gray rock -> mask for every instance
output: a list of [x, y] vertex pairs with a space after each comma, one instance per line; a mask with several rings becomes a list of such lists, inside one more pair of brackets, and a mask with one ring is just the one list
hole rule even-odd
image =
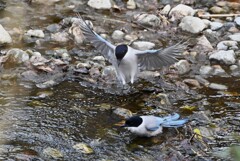
[[160, 12], [160, 13], [164, 15], [168, 15], [169, 11], [171, 10], [171, 6], [169, 4], [165, 6]]
[[46, 27], [48, 28], [46, 28], [49, 32], [54, 33], [58, 32], [61, 28], [62, 27], [58, 24], [52, 24], [48, 26]]
[[240, 25], [240, 17], [236, 17], [234, 21], [239, 27]]
[[238, 70], [238, 66], [236, 65], [231, 65], [230, 68], [231, 72], [232, 71]]
[[232, 40], [235, 41], [240, 42], [240, 33], [236, 33], [232, 35], [227, 36]]
[[226, 76], [227, 74], [223, 68], [219, 65], [215, 65], [214, 68], [214, 70], [212, 74], [216, 76]]
[[233, 50], [237, 50], [238, 49], [238, 45], [237, 47], [238, 43], [235, 41], [222, 41], [217, 44], [217, 49], [220, 50], [230, 50], [228, 49]]
[[199, 18], [197, 17], [187, 16], [183, 18], [179, 26], [180, 26], [182, 30], [192, 33], [200, 33], [205, 27], [205, 25], [203, 21]]
[[112, 38], [116, 40], [122, 40], [124, 36], [124, 32], [123, 32], [119, 30], [115, 30], [112, 34]]
[[112, 6], [112, 1], [110, 0], [89, 0], [87, 4], [91, 7], [97, 9], [110, 9]]
[[209, 59], [212, 60], [214, 59], [215, 60], [221, 61], [228, 65], [234, 64], [236, 61], [235, 54], [233, 50], [229, 50], [225, 51], [223, 50], [219, 50], [221, 51], [216, 51], [216, 52], [210, 55]]
[[196, 11], [192, 8], [189, 6], [182, 4], [177, 5], [176, 7], [172, 8], [172, 9], [169, 14], [172, 18], [171, 20], [173, 21], [178, 20], [186, 16], [192, 16], [194, 15]]
[[207, 86], [211, 83], [210, 82], [199, 75], [196, 75], [195, 78], [199, 83], [205, 86]]
[[220, 14], [228, 12], [226, 10], [222, 8], [217, 6], [214, 6], [210, 8], [210, 11], [213, 12], [211, 13]]
[[49, 80], [43, 83], [39, 83], [35, 85], [39, 88], [48, 88], [53, 86], [57, 84], [58, 83], [53, 80]]
[[88, 154], [92, 154], [94, 152], [92, 148], [88, 145], [84, 143], [79, 143], [75, 145], [74, 144], [73, 148], [81, 152], [81, 153]]
[[151, 49], [155, 47], [155, 44], [151, 42], [143, 41], [135, 41], [135, 43], [134, 41], [132, 45], [134, 49], [135, 48], [141, 50], [146, 50]]
[[138, 76], [140, 78], [145, 79], [154, 78], [160, 76], [160, 73], [156, 71], [143, 71], [139, 73]]
[[208, 75], [212, 74], [213, 70], [214, 69], [210, 66], [201, 66], [200, 69], [200, 74], [203, 75]]
[[102, 73], [102, 77], [110, 77], [114, 78], [115, 77], [115, 73], [116, 71], [114, 67], [112, 66], [107, 66], [103, 68]]
[[210, 21], [206, 19], [202, 19], [203, 23], [204, 21], [205, 27], [206, 28], [208, 28], [210, 25], [211, 21]]
[[95, 58], [94, 56], [92, 60], [97, 61], [105, 61], [105, 58], [102, 56], [95, 56]]
[[44, 38], [44, 36], [45, 36], [43, 31], [41, 30], [28, 30], [26, 34], [28, 36], [33, 37]]
[[128, 0], [127, 5], [127, 9], [136, 9], [136, 2], [133, 0]]
[[8, 32], [4, 29], [2, 25], [0, 23], [0, 36], [1, 34], [0, 39], [0, 45], [3, 44], [7, 43], [11, 43], [12, 41], [12, 39]]
[[8, 60], [15, 64], [20, 64], [25, 62], [29, 60], [29, 55], [24, 51], [20, 49], [19, 49], [15, 48], [17, 49], [12, 49], [8, 51], [6, 56], [8, 57]]
[[181, 60], [175, 64], [175, 66], [178, 70], [178, 73], [181, 74], [185, 74], [190, 71], [190, 65], [188, 61], [186, 60]]
[[184, 79], [183, 82], [188, 85], [193, 87], [200, 88], [201, 88], [200, 83], [199, 84], [198, 80], [194, 79]]
[[220, 32], [214, 31], [211, 30], [211, 29], [207, 29], [203, 31], [203, 33], [206, 37], [211, 43], [215, 42], [219, 40], [219, 36], [221, 35]]
[[139, 38], [135, 35], [126, 35], [125, 34], [124, 39], [128, 41], [133, 41], [138, 39]]
[[196, 48], [201, 51], [212, 51], [213, 49], [212, 45], [211, 44], [206, 37], [207, 36], [202, 35], [204, 36], [202, 36], [198, 38], [197, 37], [197, 41]]
[[227, 86], [215, 83], [210, 83], [209, 88], [219, 90], [227, 90], [228, 89]]
[[138, 23], [141, 23], [139, 24], [150, 26], [155, 27], [159, 26], [161, 22], [160, 18], [153, 14], [149, 14], [143, 13], [144, 14], [139, 14], [135, 16], [134, 17]]
[[211, 30], [213, 30], [214, 31], [219, 29], [223, 27], [223, 24], [219, 22], [211, 22], [210, 24]]
[[[65, 42], [69, 41], [69, 34], [65, 32], [56, 32], [58, 33], [51, 34], [51, 38], [53, 41], [60, 42]], [[81, 42], [83, 41], [82, 39]], [[77, 42], [79, 42], [78, 40]]]
[[92, 66], [88, 63], [78, 63], [76, 66], [76, 68], [85, 68], [90, 69], [91, 67]]

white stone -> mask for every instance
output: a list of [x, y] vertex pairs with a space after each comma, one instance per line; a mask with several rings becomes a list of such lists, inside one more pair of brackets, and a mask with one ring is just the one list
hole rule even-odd
[[134, 17], [138, 23], [143, 24], [141, 25], [146, 25], [155, 27], [160, 25], [161, 21], [159, 17], [153, 14], [150, 14], [145, 13], [141, 14], [138, 14], [134, 16]]
[[110, 9], [112, 6], [112, 1], [110, 0], [89, 0], [87, 4], [91, 7], [97, 9]]
[[197, 47], [198, 47], [203, 51], [212, 51], [213, 49], [213, 48], [211, 44], [206, 37], [207, 36], [202, 35], [204, 36], [202, 36], [198, 38], [197, 39], [197, 45], [196, 43]]
[[219, 90], [227, 90], [228, 89], [227, 86], [215, 83], [210, 83], [209, 88]]
[[92, 59], [95, 61], [105, 61], [105, 58], [102, 56], [96, 56]]
[[225, 51], [223, 50], [219, 50], [221, 51], [218, 51], [210, 55], [209, 59], [211, 60], [212, 59], [220, 61], [223, 61], [225, 64], [230, 65], [235, 63], [236, 61], [235, 54], [233, 50], [229, 50]]
[[214, 31], [219, 29], [222, 28], [223, 24], [219, 22], [211, 22], [210, 24], [211, 30], [213, 30]]
[[136, 9], [136, 4], [134, 0], [128, 0], [127, 4], [127, 8], [130, 9]]
[[227, 36], [232, 40], [235, 41], [240, 42], [240, 33], [236, 33], [232, 35]]
[[171, 20], [180, 19], [186, 16], [192, 16], [194, 15], [196, 11], [191, 7], [183, 4], [180, 4], [175, 7], [173, 8], [172, 9], [169, 14], [169, 15], [173, 17], [173, 19]]
[[234, 21], [239, 27], [240, 25], [240, 17], [236, 17]]
[[165, 6], [160, 12], [161, 14], [166, 15], [168, 14], [171, 9], [171, 6], [169, 4]]
[[187, 16], [183, 18], [179, 26], [180, 26], [182, 30], [192, 33], [200, 33], [205, 27], [205, 25], [203, 21], [199, 18], [197, 17]]
[[2, 25], [0, 23], [0, 45], [3, 44], [7, 43], [11, 43], [12, 41], [12, 39], [8, 32], [4, 29]]
[[141, 50], [146, 50], [151, 49], [155, 47], [155, 44], [151, 42], [143, 41], [137, 41], [133, 42], [132, 46], [133, 44], [133, 48], [135, 48]]
[[200, 69], [200, 74], [203, 75], [209, 75], [213, 72], [213, 68], [210, 66], [201, 66]]
[[115, 30], [112, 34], [112, 38], [116, 40], [119, 40], [123, 39], [124, 35], [124, 32], [123, 32], [119, 30]]
[[41, 30], [28, 30], [26, 34], [28, 36], [36, 37], [43, 38], [45, 37], [43, 36], [45, 36], [43, 31]]
[[206, 19], [202, 19], [203, 23], [204, 21], [205, 27], [206, 28], [208, 28], [210, 25], [211, 21], [210, 21]]
[[217, 44], [217, 49], [220, 50], [228, 50], [229, 49], [234, 50], [238, 49], [238, 45], [237, 47], [238, 43], [236, 41], [232, 41], [228, 40], [230, 41], [222, 41]]
[[182, 60], [178, 61], [175, 65], [175, 66], [178, 70], [178, 73], [181, 74], [185, 74], [190, 71], [190, 65], [188, 61], [186, 60]]

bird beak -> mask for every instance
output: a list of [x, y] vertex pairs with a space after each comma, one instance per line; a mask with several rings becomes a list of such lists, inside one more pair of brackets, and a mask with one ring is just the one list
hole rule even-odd
[[123, 120], [119, 122], [113, 125], [121, 127], [126, 127], [125, 122], [125, 120]]

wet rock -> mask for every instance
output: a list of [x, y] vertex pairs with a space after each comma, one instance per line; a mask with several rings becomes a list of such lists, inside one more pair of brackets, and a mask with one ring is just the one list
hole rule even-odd
[[236, 65], [231, 65], [230, 68], [231, 71], [238, 70], [238, 66]]
[[7, 66], [12, 68], [13, 67], [20, 64], [27, 62], [29, 59], [29, 55], [24, 51], [20, 49], [19, 49], [15, 48], [17, 49], [12, 49], [7, 52], [6, 56], [2, 57], [2, 61], [0, 58], [0, 63], [3, 63], [5, 66], [6, 68]]
[[0, 10], [4, 9], [5, 7], [6, 9], [6, 2], [2, 1], [0, 1]]
[[219, 22], [211, 22], [210, 24], [211, 30], [216, 31], [214, 30], [218, 30], [223, 27], [223, 24]]
[[88, 63], [78, 63], [76, 66], [76, 68], [85, 68], [90, 69], [91, 67], [92, 66]]
[[12, 43], [12, 39], [8, 32], [4, 29], [2, 25], [0, 23], [0, 36], [1, 34], [0, 39], [0, 45], [3, 44], [8, 43]]
[[128, 41], [133, 41], [138, 39], [139, 38], [135, 35], [126, 35], [125, 34], [124, 39]]
[[58, 49], [54, 51], [54, 54], [58, 57], [59, 57], [64, 61], [71, 61], [71, 56], [69, 55], [67, 50], [65, 49]]
[[47, 25], [47, 29], [46, 27], [47, 31], [48, 31], [52, 33], [54, 33], [58, 32], [61, 28], [62, 27], [58, 24], [52, 24], [48, 26]]
[[196, 120], [201, 123], [207, 124], [211, 122], [211, 121], [210, 117], [209, 119], [210, 111], [194, 111], [194, 114], [190, 116], [190, 119]]
[[200, 33], [205, 27], [205, 25], [203, 21], [199, 18], [197, 17], [187, 16], [183, 18], [179, 26], [182, 30], [192, 33]]
[[159, 26], [161, 22], [160, 18], [153, 14], [149, 14], [143, 13], [144, 14], [139, 14], [135, 16], [134, 17], [138, 23], [141, 23], [139, 24], [150, 26], [155, 27]]
[[203, 32], [206, 37], [211, 43], [215, 42], [219, 40], [220, 32], [213, 31], [210, 29], [206, 29], [208, 30], [204, 30]]
[[136, 4], [135, 0], [128, 0], [127, 5], [127, 9], [136, 9]]
[[169, 14], [169, 15], [173, 17], [171, 20], [172, 20], [172, 21], [181, 19], [186, 16], [192, 16], [194, 15], [196, 11], [191, 7], [183, 4], [180, 4], [175, 7], [173, 8], [172, 9]]
[[89, 71], [91, 77], [94, 78], [98, 78], [101, 74], [98, 68], [94, 67], [92, 67]]
[[88, 154], [92, 154], [94, 152], [92, 148], [88, 145], [84, 143], [79, 143], [75, 145], [74, 144], [73, 148], [76, 149], [76, 150], [82, 152], [80, 153]]
[[102, 62], [106, 61], [104, 60], [106, 59], [102, 56], [95, 56], [95, 58], [94, 56], [92, 60]]
[[112, 112], [115, 113], [117, 115], [121, 116], [125, 118], [128, 118], [132, 116], [132, 112], [130, 110], [123, 108], [117, 107], [119, 108], [117, 108]]
[[119, 30], [115, 30], [112, 34], [112, 38], [116, 40], [122, 40], [124, 36], [124, 32], [123, 32]]
[[203, 75], [208, 75], [212, 74], [213, 70], [214, 69], [210, 66], [201, 66], [200, 69], [200, 74]]
[[112, 66], [108, 66], [104, 67], [102, 71], [102, 75], [100, 75], [104, 78], [108, 78], [108, 80], [112, 79], [116, 77], [115, 74], [116, 76], [115, 72], [116, 74], [115, 68]]
[[49, 147], [43, 150], [43, 154], [47, 156], [49, 158], [58, 159], [62, 159], [63, 157], [63, 155], [59, 150]]
[[33, 37], [44, 38], [44, 36], [45, 36], [43, 31], [41, 30], [28, 30], [26, 34], [28, 36]]
[[23, 79], [27, 81], [36, 82], [39, 78], [38, 74], [34, 71], [33, 70], [30, 70], [23, 72], [21, 75]]
[[51, 87], [57, 84], [58, 83], [53, 80], [49, 80], [43, 83], [36, 84], [37, 87], [40, 88], [46, 88]]
[[[21, 154], [16, 154], [15, 158], [14, 159], [14, 160], [11, 161], [42, 161], [44, 161], [42, 159], [38, 157], [33, 155]], [[8, 161], [10, 161], [12, 160], [9, 160], [9, 158]]]
[[154, 97], [160, 99], [160, 105], [169, 105], [170, 107], [171, 103], [167, 94], [161, 93], [159, 93]]
[[231, 160], [232, 159], [232, 155], [230, 154], [232, 154], [231, 149], [231, 147], [222, 147], [220, 148], [219, 149], [219, 150], [213, 152], [212, 155], [218, 158], [221, 158], [223, 160]]
[[223, 68], [219, 65], [215, 65], [213, 66], [214, 70], [212, 74], [216, 76], [227, 76], [227, 74]]
[[69, 41], [69, 34], [65, 32], [56, 32], [58, 33], [51, 34], [51, 38], [53, 41], [60, 42], [65, 42]]
[[171, 6], [169, 4], [167, 5], [162, 9], [160, 13], [163, 15], [168, 15], [169, 11], [171, 10]]
[[221, 61], [228, 65], [234, 64], [236, 61], [235, 54], [233, 50], [229, 50], [225, 51], [223, 50], [219, 50], [221, 51], [217, 51], [211, 54], [209, 58], [210, 60], [214, 60]]
[[160, 73], [156, 71], [143, 71], [139, 73], [138, 76], [139, 78], [146, 79], [158, 77], [160, 76]]
[[217, 49], [220, 50], [237, 50], [238, 49], [238, 45], [237, 47], [238, 43], [235, 41], [222, 41], [217, 44]]
[[47, 59], [41, 56], [32, 56], [30, 59], [30, 63], [34, 66], [40, 66], [44, 65], [50, 61], [50, 60]]
[[211, 138], [213, 139], [213, 131], [209, 128], [203, 127], [205, 126], [201, 126], [197, 128], [200, 130], [202, 136], [203, 135], [204, 137]]
[[219, 90], [227, 90], [228, 89], [227, 86], [220, 84], [214, 83], [210, 83], [209, 88]]
[[239, 27], [240, 25], [240, 17], [236, 17], [234, 21]]
[[134, 49], [135, 48], [141, 50], [146, 50], [151, 49], [155, 47], [155, 44], [151, 42], [143, 41], [135, 41], [135, 43], [134, 41], [132, 45]]
[[53, 95], [53, 92], [51, 91], [40, 91], [42, 92], [38, 92], [37, 95], [39, 98], [44, 98], [49, 97]]
[[236, 33], [232, 35], [227, 36], [232, 40], [235, 41], [240, 42], [240, 33]]
[[210, 10], [212, 13], [219, 14], [226, 13], [227, 11], [221, 7], [215, 6], [214, 6], [210, 8]]
[[197, 39], [196, 49], [200, 51], [205, 51], [206, 52], [214, 50], [213, 49], [212, 45], [211, 44], [206, 37], [207, 36], [202, 35], [204, 36], [202, 36], [198, 38]]
[[110, 0], [89, 0], [87, 4], [91, 7], [97, 9], [110, 9], [112, 6], [112, 1]]
[[199, 83], [207, 87], [210, 83], [210, 82], [199, 75], [196, 75], [195, 78]]
[[201, 88], [200, 84], [197, 80], [193, 79], [185, 79], [182, 81], [188, 85], [199, 88]]
[[175, 64], [175, 66], [178, 70], [178, 73], [181, 74], [185, 74], [190, 71], [190, 65], [188, 61], [186, 60], [181, 60]]

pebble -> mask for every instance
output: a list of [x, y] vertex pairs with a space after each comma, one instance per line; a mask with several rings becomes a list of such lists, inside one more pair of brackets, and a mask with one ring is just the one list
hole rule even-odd
[[182, 30], [192, 33], [200, 33], [205, 27], [205, 25], [203, 21], [199, 18], [197, 17], [187, 16], [183, 18], [179, 26]]
[[134, 16], [134, 17], [139, 24], [150, 26], [155, 27], [159, 26], [161, 22], [160, 18], [153, 14], [150, 14], [145, 13], [141, 14], [138, 14]]
[[171, 103], [167, 94], [163, 93], [159, 93], [156, 95], [157, 96], [155, 97], [160, 99], [160, 104], [162, 105], [166, 105], [171, 106]]
[[207, 86], [211, 83], [210, 82], [199, 75], [196, 75], [195, 78], [199, 83], [205, 86]]
[[240, 33], [236, 33], [232, 35], [227, 36], [232, 40], [235, 41], [240, 42]]
[[210, 8], [210, 11], [213, 12], [211, 13], [220, 14], [228, 12], [226, 10], [222, 8], [217, 6], [214, 6]]
[[58, 83], [53, 80], [49, 80], [43, 83], [36, 84], [37, 87], [40, 88], [46, 88], [51, 87], [57, 84]]
[[225, 51], [223, 50], [219, 50], [221, 51], [217, 51], [210, 55], [209, 59], [212, 60], [212, 59], [216, 60], [221, 61], [228, 65], [234, 64], [236, 61], [235, 54], [233, 50], [229, 50]]
[[69, 34], [65, 32], [56, 32], [58, 33], [51, 34], [51, 38], [53, 41], [60, 42], [64, 42], [62, 43], [69, 41]]
[[88, 63], [78, 63], [76, 66], [76, 68], [85, 68], [90, 69], [91, 67], [92, 66]]
[[0, 45], [3, 44], [8, 43], [12, 43], [12, 39], [8, 32], [4, 29], [2, 25], [0, 23], [0, 36], [1, 34], [0, 39]]
[[172, 9], [169, 14], [172, 18], [171, 20], [173, 21], [181, 19], [186, 16], [192, 16], [194, 15], [196, 11], [191, 7], [183, 4], [180, 4], [175, 7], [173, 8]]
[[213, 68], [210, 66], [201, 66], [199, 71], [200, 73], [200, 75], [209, 75], [213, 72]]
[[22, 50], [17, 48], [12, 48], [14, 49], [10, 49], [7, 53], [6, 55], [9, 59], [8, 60], [15, 64], [19, 64], [25, 62], [29, 60], [29, 56], [26, 52]]
[[55, 33], [59, 31], [61, 28], [62, 27], [58, 24], [52, 24], [46, 27], [47, 31], [52, 32], [50, 33]]
[[237, 50], [238, 49], [238, 45], [237, 47], [238, 43], [235, 41], [222, 41], [217, 44], [217, 49], [220, 50], [230, 50], [228, 49], [233, 50]]
[[238, 66], [236, 65], [231, 65], [230, 68], [231, 71], [237, 70], [238, 68]]
[[41, 30], [34, 30], [30, 29], [32, 30], [28, 30], [26, 34], [28, 36], [33, 37], [44, 38], [44, 36], [45, 36], [43, 31]]
[[220, 84], [214, 83], [210, 83], [209, 88], [219, 90], [227, 90], [228, 89], [227, 86]]
[[181, 74], [185, 74], [190, 71], [190, 65], [188, 61], [186, 60], [182, 60], [178, 61], [175, 65], [175, 66], [178, 70], [178, 73]]
[[112, 66], [107, 66], [103, 68], [102, 73], [102, 77], [105, 78], [106, 77], [111, 78], [115, 78], [115, 72], [116, 72], [114, 67]]
[[116, 40], [122, 40], [124, 36], [124, 32], [123, 32], [120, 30], [115, 30], [112, 34], [112, 38]]
[[112, 7], [112, 3], [111, 0], [89, 0], [87, 4], [91, 7], [97, 9], [110, 9]]
[[216, 76], [226, 76], [227, 74], [223, 68], [219, 65], [214, 65], [213, 68], [214, 69], [212, 74]]
[[211, 22], [210, 24], [211, 30], [215, 31], [218, 30], [223, 27], [223, 24], [219, 22]]
[[240, 17], [236, 17], [234, 21], [239, 27], [240, 25]]
[[199, 80], [193, 79], [184, 79], [183, 82], [189, 85], [194, 87], [201, 88], [201, 86], [199, 82], [197, 81]]
[[127, 9], [136, 9], [136, 2], [133, 0], [128, 0], [127, 5]]
[[198, 38], [197, 37], [197, 41], [196, 48], [197, 48], [201, 51], [206, 51], [204, 52], [208, 51], [212, 51], [213, 49], [212, 45], [211, 44], [208, 39], [207, 39], [205, 35], [202, 36]]
[[151, 49], [155, 47], [155, 44], [151, 42], [145, 41], [135, 41], [135, 43], [134, 41], [132, 45], [133, 47], [134, 48], [140, 50], [147, 50]]
[[95, 56], [95, 58], [94, 56], [92, 60], [97, 61], [105, 61], [105, 58], [102, 56]]

